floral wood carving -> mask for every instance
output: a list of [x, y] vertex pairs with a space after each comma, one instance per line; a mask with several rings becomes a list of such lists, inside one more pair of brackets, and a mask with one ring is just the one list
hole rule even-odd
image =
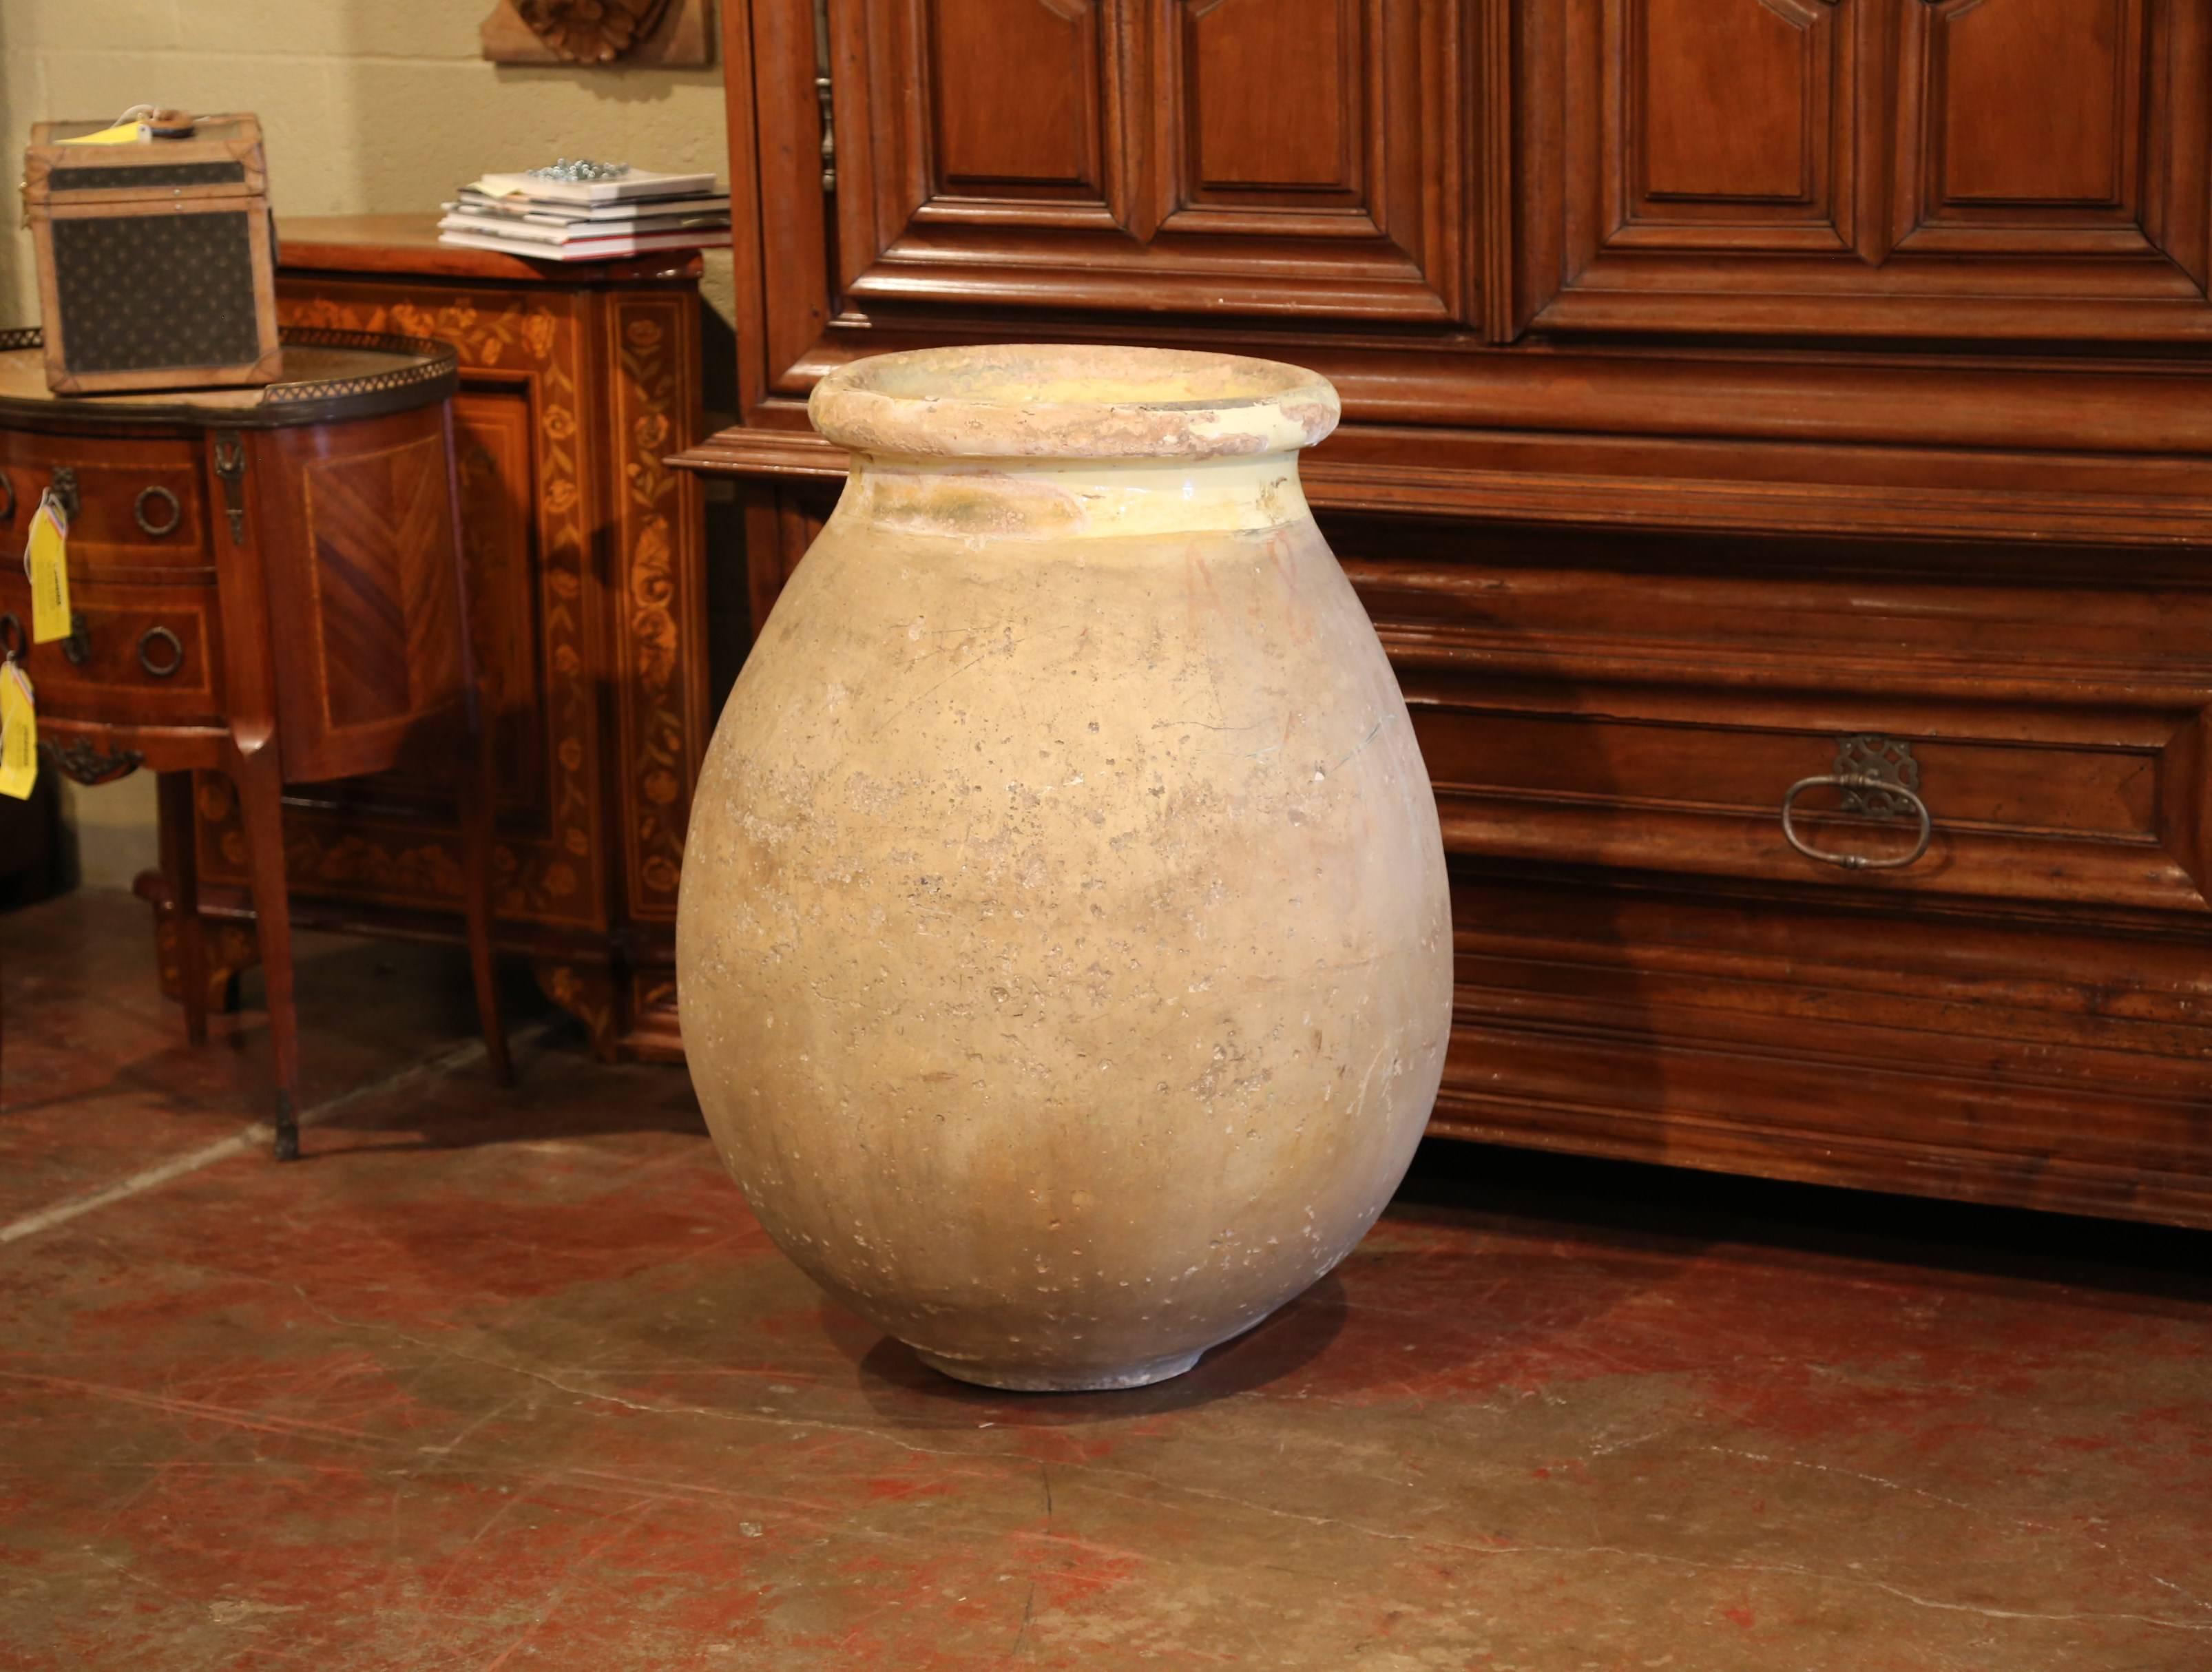
[[500, 0], [480, 27], [481, 56], [497, 64], [574, 64], [580, 66], [702, 65], [712, 62], [708, 0]]
[[668, 0], [511, 0], [516, 12], [537, 36], [565, 61], [586, 64], [604, 63], [624, 57], [659, 22]]

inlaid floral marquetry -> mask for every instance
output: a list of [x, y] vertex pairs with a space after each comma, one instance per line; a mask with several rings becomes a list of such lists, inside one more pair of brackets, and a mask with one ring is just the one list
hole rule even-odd
[[687, 694], [678, 682], [683, 635], [677, 612], [687, 589], [678, 572], [677, 526], [696, 514], [695, 481], [671, 471], [665, 462], [676, 431], [678, 380], [673, 350], [684, 340], [670, 306], [640, 302], [624, 307], [619, 335], [618, 419], [625, 449], [622, 523], [627, 562], [623, 599], [629, 629], [623, 642], [629, 673], [623, 684], [625, 752], [633, 792], [624, 843], [635, 910], [672, 920], [693, 775], [704, 741], [701, 714], [687, 711]]

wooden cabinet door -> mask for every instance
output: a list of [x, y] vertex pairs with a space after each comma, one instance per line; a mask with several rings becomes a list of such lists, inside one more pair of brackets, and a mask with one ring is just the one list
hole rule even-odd
[[1449, 0], [832, 0], [841, 288], [858, 300], [930, 303], [955, 290], [966, 302], [1215, 313], [1307, 313], [1398, 320], [1449, 320], [1462, 313], [1461, 210], [1435, 188], [1462, 167], [1455, 137], [1462, 79], [1450, 70], [1459, 17]]
[[2205, 294], [2212, 38], [2207, 0], [1521, 0], [1516, 76], [1519, 324], [1552, 331], [1674, 330], [1769, 334], [2173, 339], [2212, 334]]
[[[754, 120], [738, 124], [733, 144], [759, 179], [763, 264], [775, 290], [766, 328], [770, 389], [802, 391], [840, 351], [823, 344], [845, 324], [949, 325], [985, 319], [1003, 336], [1006, 308], [1231, 318], [1291, 316], [1448, 325], [1468, 314], [1467, 90], [1462, 8], [1455, 0], [829, 0], [818, 50], [831, 87], [835, 179], [825, 193], [805, 135], [818, 120], [793, 71], [817, 46], [806, 0], [754, 0], [730, 9], [731, 57], [749, 56]], [[825, 251], [817, 301], [794, 300], [817, 247]]]

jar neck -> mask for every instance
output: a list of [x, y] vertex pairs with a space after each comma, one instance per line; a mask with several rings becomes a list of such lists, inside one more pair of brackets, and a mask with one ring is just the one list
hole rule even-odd
[[928, 458], [855, 453], [839, 512], [896, 532], [966, 538], [1063, 540], [1266, 530], [1307, 520], [1311, 515], [1300, 488], [1296, 452], [1277, 452], [1198, 460]]

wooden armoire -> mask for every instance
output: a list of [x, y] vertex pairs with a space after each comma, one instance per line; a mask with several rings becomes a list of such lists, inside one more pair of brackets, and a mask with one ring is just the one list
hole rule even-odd
[[2212, 1225], [2212, 0], [725, 0], [742, 418], [684, 460], [741, 483], [757, 622], [835, 501], [844, 459], [807, 429], [803, 398], [826, 368], [870, 353], [949, 342], [1066, 339], [1219, 346], [1318, 368], [1343, 392], [1346, 422], [1305, 464], [1306, 489], [1399, 669], [1435, 784], [1455, 877], [1457, 1024], [1435, 1129], [1482, 1140], [1989, 1201]]

